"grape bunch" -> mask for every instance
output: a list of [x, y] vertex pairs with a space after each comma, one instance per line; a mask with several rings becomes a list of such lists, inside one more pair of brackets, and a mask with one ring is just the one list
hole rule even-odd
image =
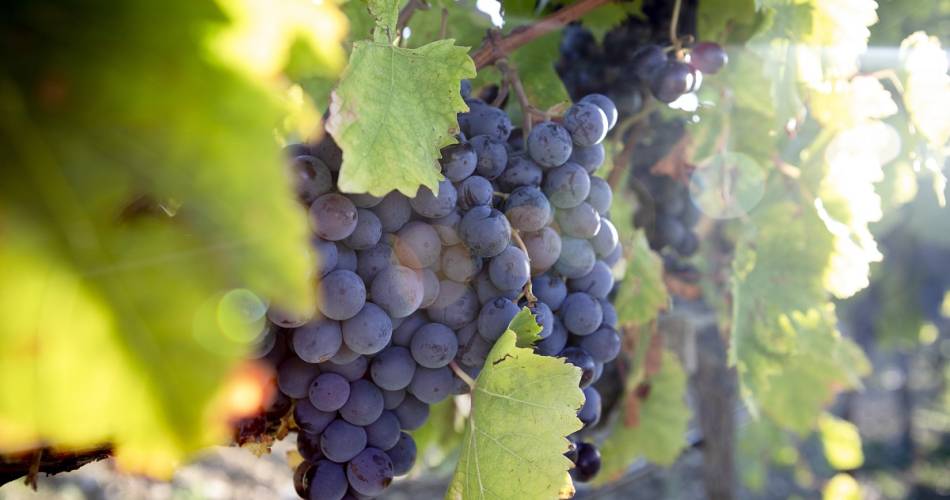
[[[535, 349], [538, 354], [561, 357], [582, 369], [581, 386], [587, 399], [577, 415], [588, 427], [600, 420], [600, 396], [591, 385], [621, 350], [615, 311], [607, 298], [614, 284], [611, 268], [621, 257], [618, 235], [608, 216], [613, 192], [603, 179], [591, 175], [604, 160], [603, 139], [618, 117], [613, 102], [601, 95], [590, 95], [571, 107], [560, 122], [540, 122], [526, 135], [514, 127], [504, 111], [466, 95], [470, 111], [459, 115], [459, 143], [442, 150], [442, 176], [436, 193], [423, 186], [412, 199], [395, 191], [382, 197], [341, 193], [335, 188], [342, 154], [329, 138], [314, 146], [293, 145], [286, 148], [299, 202], [308, 207], [313, 233], [311, 243], [318, 260], [313, 278], [320, 299], [312, 315], [292, 316], [275, 305], [268, 312], [268, 324], [257, 355], [275, 367], [277, 395], [261, 417], [243, 423], [250, 426], [292, 412], [302, 464], [295, 470], [295, 486], [303, 499], [365, 498], [380, 495], [396, 476], [407, 474], [416, 459], [416, 446], [410, 434], [427, 420], [430, 405], [470, 390], [449, 364], [476, 378], [494, 343], [521, 309], [527, 306], [542, 329]], [[573, 473], [578, 481], [589, 480], [600, 466], [597, 448], [572, 436]]]

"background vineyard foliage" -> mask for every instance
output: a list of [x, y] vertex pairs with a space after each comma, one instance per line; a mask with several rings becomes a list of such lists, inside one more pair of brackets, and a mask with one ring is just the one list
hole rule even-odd
[[[383, 193], [396, 189], [409, 194], [438, 182], [438, 149], [452, 142], [454, 114], [465, 109], [457, 92], [459, 80], [473, 77], [476, 90], [501, 82], [494, 67], [477, 73], [468, 58], [492, 23], [469, 2], [439, 1], [412, 17], [405, 42], [394, 34], [400, 1], [333, 2], [222, 0], [215, 2], [165, 2], [161, 7], [103, 2], [35, 2], [3, 8], [0, 98], [5, 166], [0, 172], [0, 308], [7, 320], [0, 330], [0, 448], [8, 453], [47, 443], [76, 450], [110, 443], [124, 468], [165, 476], [194, 451], [227, 440], [228, 418], [244, 408], [230, 396], [247, 372], [241, 364], [270, 300], [296, 310], [312, 303], [306, 218], [295, 203], [279, 157], [281, 143], [320, 135], [322, 113], [331, 110], [328, 129], [344, 149], [345, 191]], [[942, 173], [948, 137], [946, 57], [936, 38], [908, 29], [927, 26], [933, 36], [948, 33], [930, 2], [703, 0], [693, 4], [698, 38], [726, 44], [731, 61], [722, 73], [703, 82], [694, 111], [663, 109], [663, 116], [689, 115], [690, 162], [702, 169], [729, 157], [730, 175], [760, 180], [761, 198], [736, 219], [714, 221], [736, 244], [728, 287], [705, 283], [730, 341], [730, 361], [738, 370], [742, 399], [756, 420], [744, 431], [740, 451], [755, 458], [816, 432], [834, 470], [851, 470], [861, 465], [860, 443], [850, 426], [822, 411], [838, 392], [859, 387], [870, 366], [858, 346], [838, 331], [836, 298], [853, 307], [870, 294], [886, 298], [878, 332], [907, 345], [931, 319], [899, 291], [927, 278], [925, 269], [894, 271], [872, 234], [884, 234], [882, 248], [907, 248], [918, 242], [945, 244]], [[622, 403], [604, 425], [604, 470], [619, 474], [640, 456], [667, 464], [681, 452], [688, 414], [683, 360], [663, 349], [659, 371], [647, 368], [651, 326], [668, 301], [662, 262], [630, 222], [637, 200], [625, 193], [611, 208], [628, 255], [617, 302], [631, 348], [624, 398], [644, 382], [663, 393], [642, 402], [637, 426], [629, 426]], [[568, 92], [554, 68], [561, 33], [555, 31], [510, 53], [534, 106], [545, 109], [568, 103]], [[456, 409], [446, 404], [417, 434], [421, 446], [453, 461], [465, 426], [450, 425]], [[644, 2], [608, 3], [580, 21], [599, 41], [628, 15], [641, 16]], [[552, 12], [565, 3], [504, 2], [502, 34]], [[871, 73], [856, 65], [869, 42], [900, 48], [894, 71]], [[378, 87], [382, 60], [423, 59], [424, 65], [394, 64], [404, 80], [395, 95]], [[387, 131], [386, 145], [366, 149], [367, 136]], [[751, 484], [762, 481], [763, 469], [750, 466], [743, 473]], [[515, 429], [522, 424], [514, 414], [489, 417]], [[453, 490], [468, 499], [465, 474], [458, 475]], [[551, 377], [551, 368], [530, 370], [524, 377]], [[522, 111], [511, 98], [507, 110], [517, 119]], [[440, 41], [444, 8], [447, 40]], [[850, 488], [841, 478], [828, 488]]]

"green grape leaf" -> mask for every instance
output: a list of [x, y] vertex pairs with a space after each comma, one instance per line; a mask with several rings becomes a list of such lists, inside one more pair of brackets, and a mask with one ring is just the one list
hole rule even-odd
[[700, 3], [697, 9], [696, 18], [697, 32], [700, 40], [725, 41], [728, 34], [740, 26], [753, 24], [757, 16], [757, 10], [754, 4], [754, 0], [718, 0]]
[[[47, 445], [75, 449], [111, 444], [121, 468], [166, 476], [191, 453], [229, 439], [228, 383], [262, 327], [265, 299], [300, 313], [313, 305], [308, 221], [292, 190], [274, 130], [286, 111], [280, 104], [283, 90], [268, 79], [252, 79], [228, 57], [222, 57], [209, 38], [229, 27], [223, 15], [201, 3], [175, 0], [158, 4], [87, 4], [81, 8], [19, 9], [0, 19], [0, 34], [18, 33], [32, 48], [31, 56], [0, 76], [0, 147], [8, 166], [0, 172], [0, 313], [7, 319], [0, 328], [0, 448], [7, 452]], [[73, 23], [68, 44], [50, 44], [30, 36], [61, 27], [59, 16]]]
[[650, 249], [644, 233], [638, 232], [633, 238], [623, 240], [626, 258], [626, 267], [616, 301], [619, 323], [643, 324], [655, 319], [661, 309], [665, 308], [669, 300], [668, 293], [663, 278], [663, 263], [659, 256]]
[[454, 46], [454, 40], [443, 40], [415, 49], [407, 49], [371, 42], [357, 42], [339, 85], [332, 95], [327, 129], [343, 150], [343, 163], [338, 182], [341, 191], [382, 196], [394, 189], [413, 197], [421, 185], [435, 191], [442, 178], [438, 161], [441, 148], [456, 142], [453, 135], [458, 132], [457, 113], [468, 110], [459, 93], [460, 80], [475, 76], [474, 64], [463, 47]]
[[427, 10], [415, 12], [409, 23], [411, 34], [407, 41], [409, 47], [417, 47], [439, 39], [442, 23], [442, 7], [447, 11], [446, 30], [446, 35], [456, 40], [458, 45], [471, 47], [479, 47], [488, 29], [492, 28], [491, 19], [484, 13], [477, 9], [475, 0], [444, 0]]
[[581, 24], [591, 32], [598, 43], [602, 42], [607, 32], [624, 22], [629, 16], [633, 15], [639, 17], [643, 17], [642, 8], [643, 0], [628, 1], [606, 4], [591, 11], [581, 17]]
[[[564, 437], [582, 428], [576, 414], [585, 399], [578, 386], [580, 370], [558, 358], [539, 356], [530, 349], [516, 346], [518, 334], [509, 328], [494, 345], [472, 390], [472, 405], [462, 442], [458, 464], [445, 498], [452, 499], [495, 498], [501, 499], [556, 498], [564, 483], [571, 463], [563, 454], [568, 450], [568, 441]], [[516, 474], [518, 481], [511, 481]]]
[[[672, 465], [685, 446], [685, 435], [690, 414], [684, 399], [687, 387], [686, 375], [675, 354], [664, 350], [660, 370], [649, 379], [650, 387], [649, 396], [639, 404], [638, 425], [626, 426], [622, 415], [613, 424], [608, 437], [601, 448], [602, 468], [595, 480], [594, 484], [604, 484], [614, 480], [625, 472], [636, 459], [642, 457], [659, 465]], [[632, 390], [625, 397], [637, 397]], [[626, 403], [625, 399], [619, 405], [623, 409]]]
[[860, 435], [857, 426], [852, 423], [829, 414], [825, 413], [818, 419], [818, 428], [825, 456], [831, 466], [837, 470], [852, 470], [860, 468], [864, 464], [864, 459]]
[[542, 328], [536, 321], [529, 308], [523, 307], [521, 311], [511, 320], [508, 329], [515, 332], [517, 336], [517, 347], [530, 347], [540, 339], [540, 335]]
[[460, 445], [465, 422], [463, 417], [457, 410], [454, 398], [450, 398], [430, 406], [429, 417], [423, 425], [411, 433], [418, 450], [417, 454], [420, 459], [420, 465], [431, 467], [441, 466], [446, 460], [456, 460], [456, 451]]
[[755, 209], [745, 232], [740, 238], [734, 263], [734, 312], [730, 357], [738, 370], [742, 395], [753, 412], [761, 411], [785, 428], [804, 434], [813, 427], [823, 405], [827, 403], [838, 389], [860, 386], [859, 378], [868, 372], [868, 363], [858, 348], [836, 331], [834, 313], [824, 285], [825, 274], [834, 252], [834, 239], [813, 209], [781, 200], [781, 194], [772, 193], [766, 200], [772, 200]]
[[514, 51], [508, 58], [517, 69], [531, 104], [541, 109], [546, 109], [557, 104], [571, 101], [563, 84], [555, 69], [555, 64], [559, 56], [560, 31], [555, 31], [536, 39]]

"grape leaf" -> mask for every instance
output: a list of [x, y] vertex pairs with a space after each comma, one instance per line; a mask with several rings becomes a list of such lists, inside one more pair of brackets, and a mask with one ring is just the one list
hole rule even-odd
[[540, 109], [546, 109], [557, 104], [571, 101], [563, 84], [555, 69], [555, 64], [559, 56], [560, 31], [556, 31], [540, 37], [515, 50], [508, 58], [517, 69], [530, 102]]
[[581, 371], [561, 359], [536, 355], [531, 349], [516, 346], [518, 334], [509, 328], [494, 345], [472, 390], [472, 408], [462, 440], [459, 462], [445, 498], [454, 499], [493, 498], [556, 498], [572, 463], [563, 454], [568, 450], [568, 442], [564, 437], [582, 428], [576, 414], [585, 399], [578, 385]]
[[616, 301], [618, 319], [621, 324], [629, 323], [638, 324], [643, 324], [653, 320], [661, 310], [665, 308], [669, 300], [667, 290], [663, 280], [663, 263], [657, 254], [651, 250], [643, 232], [639, 232], [633, 237], [623, 239], [626, 257], [626, 268]]
[[740, 238], [734, 263], [734, 312], [730, 356], [738, 370], [742, 395], [753, 412], [760, 410], [785, 428], [804, 433], [811, 429], [821, 408], [838, 389], [860, 386], [859, 377], [867, 373], [869, 364], [858, 348], [836, 331], [834, 313], [824, 286], [825, 273], [834, 251], [834, 240], [813, 209], [783, 200], [774, 192], [764, 198], [770, 201], [756, 208], [744, 234]]
[[379, 197], [394, 189], [413, 197], [421, 184], [435, 191], [441, 178], [439, 160], [441, 148], [456, 142], [453, 136], [458, 130], [456, 114], [468, 110], [459, 93], [460, 80], [475, 76], [474, 64], [466, 53], [466, 48], [455, 46], [453, 40], [442, 40], [413, 50], [367, 41], [356, 43], [339, 85], [332, 95], [327, 128], [343, 151], [343, 162], [338, 183], [342, 192], [370, 193]]
[[517, 336], [517, 347], [530, 347], [540, 339], [539, 335], [543, 328], [537, 323], [529, 308], [523, 307], [510, 322], [508, 329], [515, 332]]
[[442, 13], [440, 7], [448, 11], [446, 36], [456, 39], [456, 43], [462, 46], [476, 47], [480, 45], [488, 29], [492, 28], [491, 19], [484, 13], [478, 10], [474, 0], [443, 0], [434, 7], [427, 10], [415, 12], [409, 23], [411, 34], [408, 40], [409, 47], [417, 47], [439, 39], [442, 22]]
[[[88, 3], [79, 8], [49, 5], [39, 11], [26, 4], [6, 11], [0, 22], [0, 33], [16, 37], [31, 46], [31, 58], [4, 56], [13, 62], [0, 78], [0, 146], [8, 167], [0, 171], [0, 297], [0, 312], [6, 319], [0, 329], [0, 442], [3, 453], [46, 443], [72, 449], [112, 444], [119, 466], [139, 472], [166, 475], [191, 452], [228, 439], [230, 411], [222, 389], [261, 326], [265, 298], [297, 311], [312, 306], [307, 215], [295, 200], [273, 131], [285, 111], [278, 104], [283, 91], [270, 80], [254, 79], [218, 53], [208, 37], [228, 27], [224, 16], [207, 3], [178, 0], [160, 3]], [[247, 311], [231, 309], [233, 297], [251, 297]], [[49, 36], [69, 23], [68, 44]], [[234, 314], [247, 313], [246, 325]]]
[[454, 397], [430, 406], [429, 417], [423, 425], [411, 433], [417, 445], [417, 456], [424, 460], [423, 465], [436, 467], [443, 464], [448, 460], [455, 460], [456, 451], [460, 445], [465, 422], [463, 417], [457, 410]]
[[[686, 392], [686, 376], [676, 356], [668, 351], [664, 351], [659, 372], [649, 379], [650, 387], [649, 396], [640, 404], [638, 424], [634, 426], [627, 426], [623, 418], [616, 419], [606, 440], [601, 448], [602, 468], [595, 480], [594, 484], [604, 484], [617, 479], [638, 458], [643, 457], [652, 462], [662, 465], [671, 465], [685, 446], [685, 435], [690, 414], [684, 399]], [[629, 391], [625, 398], [636, 397], [634, 391]], [[622, 409], [626, 403], [622, 402], [618, 404]]]
[[399, 35], [396, 31], [400, 8], [401, 0], [367, 0], [368, 6], [370, 13], [376, 20], [373, 32], [373, 38], [375, 42], [383, 44], [392, 43]]

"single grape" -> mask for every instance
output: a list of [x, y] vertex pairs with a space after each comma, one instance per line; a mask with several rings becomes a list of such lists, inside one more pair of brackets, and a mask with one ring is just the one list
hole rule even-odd
[[503, 290], [520, 289], [525, 285], [530, 278], [530, 267], [527, 255], [519, 248], [515, 246], [509, 245], [506, 249], [492, 259], [489, 264], [489, 276], [496, 287]]
[[294, 352], [303, 360], [310, 363], [320, 363], [328, 360], [336, 354], [342, 343], [342, 334], [338, 321], [322, 320], [310, 323], [294, 330], [292, 337], [292, 344]]
[[508, 161], [508, 156], [507, 149], [504, 142], [492, 138], [486, 135], [481, 135], [470, 138], [470, 142], [477, 156], [476, 174], [490, 180], [497, 178], [504, 170]]
[[539, 231], [550, 222], [552, 215], [551, 206], [547, 198], [537, 186], [521, 186], [512, 191], [505, 203], [504, 212], [513, 228], [520, 231]]
[[413, 336], [411, 343], [411, 350], [412, 356], [419, 365], [426, 368], [439, 368], [447, 365], [456, 355], [458, 348], [458, 343], [455, 332], [446, 326], [438, 323], [430, 323], [418, 329]]
[[441, 323], [453, 329], [457, 329], [474, 320], [479, 310], [479, 304], [476, 293], [468, 286], [449, 280], [442, 280], [440, 284], [439, 296], [436, 301], [425, 311], [432, 322]]
[[688, 232], [684, 225], [676, 217], [665, 215], [660, 215], [656, 220], [654, 241], [651, 241], [651, 247], [655, 241], [657, 249], [667, 246], [677, 247]]
[[483, 265], [483, 261], [480, 257], [473, 255], [469, 249], [463, 245], [455, 245], [444, 249], [442, 256], [442, 271], [445, 276], [451, 280], [461, 283], [465, 283], [473, 279], [481, 270]]
[[576, 145], [573, 148], [569, 161], [579, 165], [591, 175], [603, 164], [606, 155], [603, 143], [599, 143], [594, 145], [585, 147]]
[[472, 137], [480, 135], [486, 135], [491, 138], [500, 141], [506, 141], [511, 133], [513, 127], [510, 119], [505, 111], [488, 105], [479, 105], [477, 106], [471, 106], [467, 119], [467, 130], [463, 130], [467, 136]]
[[522, 154], [509, 156], [508, 165], [504, 171], [495, 181], [501, 189], [506, 192], [510, 192], [518, 187], [525, 186], [540, 186], [544, 176], [542, 168], [534, 161]]
[[463, 217], [459, 225], [459, 234], [461, 238], [474, 254], [481, 257], [493, 257], [499, 254], [509, 245], [511, 236], [511, 227], [506, 217], [500, 212], [489, 207], [479, 206], [468, 211]]
[[[355, 361], [362, 356], [361, 355], [353, 351], [344, 343], [343, 343], [335, 355], [329, 360], [331, 364], [338, 365], [345, 365]], [[342, 333], [342, 326], [341, 331]]]
[[361, 208], [357, 210], [357, 224], [355, 229], [348, 237], [343, 240], [346, 245], [355, 250], [361, 250], [371, 248], [379, 242], [382, 234], [382, 227], [379, 218], [370, 210]]
[[452, 371], [446, 366], [438, 368], [426, 368], [422, 366], [418, 367], [408, 388], [409, 392], [421, 401], [430, 404], [434, 404], [443, 400], [452, 394], [452, 390], [454, 385]]
[[577, 447], [578, 455], [576, 463], [576, 467], [572, 470], [572, 477], [580, 482], [586, 482], [592, 479], [599, 472], [601, 465], [601, 461], [600, 454], [596, 447], [588, 443], [580, 442]]
[[445, 216], [452, 212], [455, 208], [457, 201], [457, 191], [452, 183], [448, 178], [438, 182], [438, 194], [434, 194], [428, 187], [424, 186], [420, 187], [415, 197], [410, 199], [410, 204], [414, 211], [423, 217], [432, 218], [437, 218]]
[[596, 105], [603, 111], [607, 120], [607, 126], [608, 130], [614, 127], [618, 118], [618, 112], [613, 100], [602, 94], [590, 94], [580, 99], [580, 103], [590, 103]]
[[344, 244], [337, 242], [336, 246], [337, 248], [337, 256], [335, 270], [345, 270], [353, 272], [357, 272], [357, 255], [355, 251]]
[[596, 298], [586, 293], [580, 292], [575, 292], [568, 295], [561, 307], [559, 311], [562, 320], [568, 331], [576, 335], [582, 336], [591, 334], [601, 325], [603, 318], [603, 312], [599, 302]]
[[493, 344], [478, 334], [477, 322], [473, 322], [458, 331], [459, 350], [456, 357], [463, 366], [482, 366]]
[[382, 201], [371, 209], [376, 214], [380, 221], [382, 229], [384, 233], [392, 233], [398, 230], [409, 221], [412, 215], [412, 208], [407, 197], [396, 191], [392, 191], [383, 198]]
[[318, 375], [319, 371], [316, 365], [305, 362], [295, 357], [290, 357], [284, 361], [278, 366], [277, 373], [277, 381], [280, 391], [286, 395], [292, 398], [298, 399], [307, 397], [308, 391], [312, 380]]
[[292, 166], [298, 200], [309, 205], [319, 197], [333, 190], [334, 184], [330, 169], [319, 159], [310, 155], [309, 154], [297, 156], [292, 162]]
[[343, 321], [341, 329], [344, 342], [349, 348], [355, 352], [365, 355], [375, 354], [384, 348], [390, 341], [393, 329], [392, 321], [385, 311], [375, 304], [367, 302], [361, 311], [352, 318]]
[[357, 252], [357, 268], [356, 272], [361, 279], [367, 283], [371, 283], [375, 277], [380, 271], [398, 263], [395, 253], [390, 245], [381, 242], [371, 248]]
[[541, 340], [535, 344], [535, 350], [538, 354], [546, 356], [556, 356], [563, 350], [567, 344], [569, 333], [563, 325], [559, 318], [555, 318], [554, 321], [551, 334], [547, 337]]
[[601, 222], [601, 218], [597, 211], [589, 204], [584, 202], [577, 206], [559, 210], [556, 215], [556, 219], [563, 235], [579, 238], [591, 238], [600, 230]]
[[475, 170], [477, 162], [477, 157], [474, 149], [471, 144], [465, 142], [448, 146], [442, 149], [442, 157], [440, 161], [442, 167], [442, 171], [446, 178], [453, 182], [459, 182], [471, 175]]
[[435, 272], [430, 269], [424, 269], [415, 271], [423, 287], [423, 291], [422, 300], [418, 308], [426, 308], [433, 304], [437, 298], [439, 293], [440, 287], [439, 279]]
[[414, 464], [416, 458], [417, 450], [416, 445], [413, 439], [409, 434], [402, 432], [396, 446], [386, 452], [392, 461], [394, 473], [397, 477], [409, 472]]
[[539, 333], [539, 338], [543, 339], [551, 335], [553, 331], [554, 321], [554, 314], [548, 305], [543, 302], [538, 302], [533, 305], [528, 306], [533, 316], [535, 321], [542, 329]]
[[461, 219], [461, 215], [458, 211], [454, 211], [449, 214], [440, 218], [430, 220], [430, 223], [438, 234], [444, 246], [450, 246], [455, 245], [461, 242], [458, 232], [458, 225]]
[[572, 208], [582, 204], [589, 194], [591, 185], [590, 176], [584, 168], [574, 162], [569, 162], [561, 166], [550, 170], [544, 180], [543, 187], [543, 192], [549, 199], [552, 206], [562, 209]]
[[395, 328], [392, 337], [392, 344], [409, 348], [412, 336], [418, 328], [428, 323], [429, 321], [425, 312], [421, 311], [417, 311], [406, 318], [399, 327]]
[[408, 387], [416, 368], [416, 363], [408, 348], [394, 345], [386, 348], [375, 356], [370, 368], [371, 379], [381, 388], [390, 391], [395, 391]]
[[[368, 358], [357, 354], [356, 357], [347, 361], [342, 363], [332, 358], [329, 363], [322, 363], [320, 366], [322, 371], [328, 373], [335, 373], [342, 376], [351, 382], [362, 378], [368, 369], [369, 363]], [[345, 344], [341, 349], [346, 348]]]
[[574, 238], [566, 236], [562, 238], [562, 248], [560, 256], [554, 267], [555, 271], [567, 278], [574, 278], [582, 276], [588, 273], [592, 270], [596, 260], [596, 256], [590, 243], [585, 239]]
[[716, 74], [728, 61], [728, 56], [725, 50], [719, 44], [712, 42], [700, 42], [692, 47], [690, 54], [690, 65], [707, 74]]
[[603, 363], [607, 363], [616, 358], [620, 351], [621, 347], [621, 339], [619, 333], [605, 321], [603, 325], [592, 334], [582, 337], [578, 343], [578, 346], [586, 350], [596, 362]]
[[423, 284], [415, 270], [401, 266], [392, 266], [379, 272], [373, 280], [370, 290], [372, 301], [384, 310], [393, 318], [403, 318], [415, 312], [421, 305], [424, 293]]
[[392, 411], [383, 411], [378, 419], [364, 428], [367, 434], [367, 446], [374, 447], [383, 450], [387, 450], [395, 446], [398, 441], [400, 433], [400, 424], [398, 418]]
[[350, 392], [349, 397], [346, 402], [339, 410], [340, 416], [346, 421], [355, 425], [366, 426], [377, 420], [383, 411], [384, 407], [384, 403], [382, 394], [379, 388], [372, 382], [365, 380], [356, 380], [350, 384]]
[[608, 120], [604, 111], [594, 103], [586, 103], [582, 101], [575, 104], [568, 109], [564, 116], [563, 127], [569, 132], [574, 143], [581, 146], [591, 146], [602, 142], [606, 135], [608, 128]]
[[430, 267], [438, 261], [440, 255], [442, 243], [438, 233], [431, 225], [420, 221], [414, 221], [407, 224], [396, 233], [394, 248], [395, 254], [400, 262], [405, 266], [415, 269]]
[[384, 390], [382, 391], [384, 400], [384, 410], [395, 410], [404, 400], [406, 395], [406, 391], [402, 389], [394, 391]]
[[615, 329], [618, 328], [618, 318], [616, 310], [614, 306], [607, 300], [599, 300], [601, 305], [603, 313], [603, 319], [602, 326], [608, 326]]
[[552, 310], [556, 310], [560, 308], [568, 293], [566, 284], [561, 277], [549, 273], [536, 276], [532, 279], [532, 290], [534, 295], [541, 301], [547, 304]]
[[335, 142], [332, 137], [327, 134], [313, 149], [313, 154], [324, 162], [332, 172], [338, 172], [342, 164], [342, 151]]
[[366, 432], [362, 427], [351, 424], [341, 419], [336, 419], [327, 426], [321, 436], [321, 450], [326, 457], [334, 462], [343, 463], [352, 459], [366, 447], [367, 439]]
[[689, 257], [695, 254], [699, 247], [699, 242], [697, 236], [692, 231], [686, 231], [685, 234], [675, 247], [677, 253], [684, 257]]
[[558, 166], [566, 162], [572, 153], [572, 139], [570, 133], [564, 127], [553, 122], [548, 121], [535, 126], [528, 135], [527, 146], [530, 157], [543, 167], [548, 168]]
[[319, 197], [311, 204], [309, 212], [312, 226], [315, 234], [326, 240], [335, 241], [343, 240], [355, 230], [357, 223], [357, 209], [349, 199], [342, 195], [335, 193], [328, 193]]
[[599, 215], [606, 216], [612, 203], [612, 191], [608, 183], [600, 177], [592, 176], [590, 179], [590, 190], [586, 201], [598, 211]]
[[411, 394], [407, 393], [399, 406], [397, 406], [394, 412], [399, 420], [402, 429], [410, 431], [415, 430], [422, 426], [428, 418], [429, 412], [429, 405], [421, 401]]
[[526, 248], [532, 273], [536, 274], [544, 272], [551, 268], [557, 260], [560, 255], [561, 249], [561, 237], [550, 227], [544, 227], [539, 231], [531, 233], [523, 233], [521, 236]]
[[369, 447], [361, 452], [347, 464], [347, 476], [350, 486], [358, 493], [371, 497], [381, 494], [392, 481], [394, 476], [393, 462], [385, 452], [377, 448]]
[[593, 386], [589, 386], [583, 389], [585, 401], [578, 413], [578, 418], [583, 423], [585, 427], [592, 427], [600, 420], [601, 414], [601, 397], [598, 391]]
[[493, 186], [489, 180], [483, 177], [475, 175], [467, 178], [461, 182], [458, 191], [458, 206], [465, 211], [473, 207], [482, 205], [489, 206], [492, 200], [494, 192]]
[[680, 61], [668, 61], [656, 74], [650, 83], [651, 91], [656, 98], [663, 102], [669, 103], [677, 99], [683, 94], [688, 92], [694, 81], [691, 68], [687, 64]]
[[636, 75], [641, 81], [648, 82], [654, 79], [654, 77], [664, 66], [668, 60], [667, 56], [662, 47], [652, 44], [643, 47], [635, 54], [632, 63]]
[[322, 373], [314, 379], [309, 389], [309, 400], [316, 409], [326, 412], [334, 412], [342, 408], [350, 396], [351, 389], [349, 381], [341, 375], [334, 373]]
[[586, 275], [568, 280], [568, 286], [571, 291], [576, 292], [584, 292], [598, 299], [606, 299], [614, 284], [614, 277], [609, 267], [603, 261], [597, 261], [593, 269]]
[[330, 412], [321, 410], [314, 407], [308, 399], [298, 399], [294, 407], [294, 421], [300, 430], [315, 436], [321, 433], [329, 423], [333, 421], [335, 417], [335, 412]]
[[592, 381], [595, 369], [595, 362], [589, 354], [581, 348], [577, 347], [567, 347], [558, 354], [558, 357], [565, 358], [565, 361], [581, 369], [582, 373], [580, 378], [579, 385], [582, 389], [590, 385]]
[[324, 276], [335, 268], [337, 264], [339, 252], [335, 243], [320, 238], [315, 236], [311, 240], [311, 246], [314, 250], [316, 258], [316, 276], [320, 277]]
[[485, 269], [474, 278], [473, 285], [477, 294], [479, 304], [483, 305], [493, 300], [497, 297], [504, 297], [513, 300], [521, 293], [521, 289], [509, 290], [499, 290], [492, 282], [487, 269]]
[[504, 297], [498, 297], [483, 306], [479, 313], [477, 321], [477, 327], [479, 335], [486, 340], [490, 342], [496, 341], [507, 329], [510, 323], [520, 310], [514, 302]]
[[349, 486], [343, 466], [328, 460], [320, 460], [311, 467], [311, 476], [308, 500], [340, 500], [344, 498]]
[[318, 305], [321, 313], [328, 318], [336, 320], [346, 320], [357, 314], [364, 305], [366, 300], [366, 290], [362, 279], [355, 273], [343, 270], [337, 270], [330, 273], [321, 280], [320, 284]]

